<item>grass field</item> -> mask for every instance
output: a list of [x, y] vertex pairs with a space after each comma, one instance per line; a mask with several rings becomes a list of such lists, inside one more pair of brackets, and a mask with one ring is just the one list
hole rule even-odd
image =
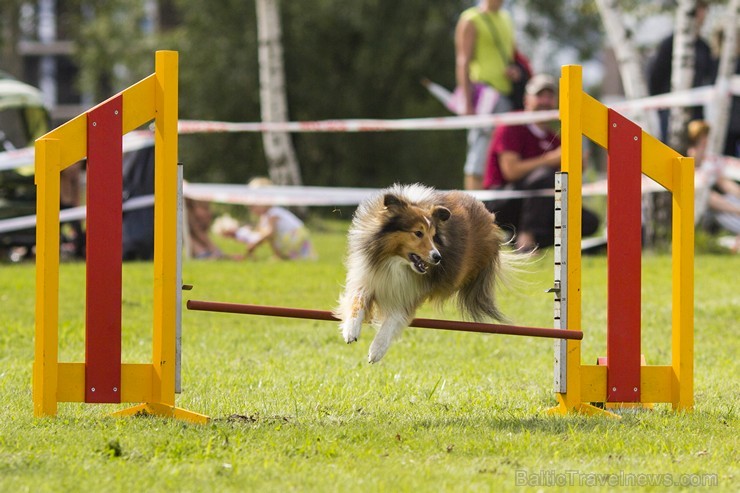
[[[738, 289], [739, 255], [701, 255], [696, 258], [695, 411], [677, 414], [664, 404], [647, 411], [625, 413], [622, 420], [584, 416], [550, 417], [542, 413], [556, 402], [552, 390], [553, 344], [552, 340], [407, 329], [379, 365], [366, 364], [366, 353], [374, 331], [368, 327], [357, 344], [345, 345], [334, 323], [197, 312], [183, 313], [183, 391], [178, 406], [212, 416], [212, 423], [197, 426], [153, 417], [111, 418], [108, 413], [127, 406], [60, 404], [57, 418], [35, 419], [32, 412], [31, 376], [34, 332], [34, 265], [0, 265], [0, 491], [320, 491], [534, 491], [552, 486], [570, 486], [572, 490], [611, 491], [621, 485], [641, 485], [640, 490], [693, 490], [698, 483], [722, 491], [740, 491], [738, 439], [740, 295]], [[343, 277], [344, 232], [341, 226], [331, 225], [315, 235], [320, 261], [290, 265], [262, 258], [258, 262], [189, 261], [184, 264], [184, 281], [195, 286], [184, 298], [330, 309], [337, 297]], [[670, 257], [644, 254], [642, 291], [643, 349], [649, 364], [670, 364]], [[152, 264], [131, 262], [124, 267], [123, 362], [148, 362], [151, 358]], [[524, 274], [519, 290], [501, 292], [501, 307], [517, 324], [551, 326], [552, 255], [547, 253]], [[61, 269], [60, 361], [84, 361], [84, 264], [66, 262]], [[605, 257], [586, 257], [583, 272], [584, 361], [590, 363], [605, 353]], [[452, 308], [441, 314], [426, 307], [419, 316], [455, 318]]]

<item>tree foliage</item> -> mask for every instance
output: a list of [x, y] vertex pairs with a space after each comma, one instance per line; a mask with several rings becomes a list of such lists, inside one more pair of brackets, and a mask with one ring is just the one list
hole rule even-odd
[[[459, 6], [449, 2], [402, 2], [321, 0], [313, 3], [309, 9], [302, 1], [283, 4], [285, 56], [291, 118], [299, 120], [310, 120], [330, 118], [403, 118], [444, 115], [445, 111], [419, 83], [424, 76], [439, 81], [450, 87], [453, 83], [454, 52], [452, 38]], [[386, 185], [394, 181], [422, 181], [439, 186], [456, 186], [461, 183], [465, 138], [464, 131], [413, 131], [352, 134], [301, 134], [295, 138], [306, 183], [318, 183], [330, 185]]]
[[[180, 118], [187, 119], [229, 121], [260, 121], [259, 94], [259, 72], [257, 54], [256, 13], [254, 2], [245, 2], [241, 0], [226, 0], [219, 2], [204, 0], [178, 0], [176, 4], [182, 18], [178, 28], [163, 35], [162, 46], [180, 51]], [[194, 181], [245, 183], [250, 177], [267, 173], [260, 135], [251, 133], [181, 135], [180, 159], [184, 164], [185, 178]]]
[[[312, 0], [308, 2], [281, 2], [283, 40], [289, 117], [295, 121], [354, 118], [407, 118], [449, 116], [448, 111], [419, 84], [424, 76], [450, 88], [454, 85], [454, 30], [460, 11], [476, 3], [472, 0], [352, 0]], [[256, 9], [254, 1], [163, 0], [159, 3], [175, 11], [175, 27], [153, 36], [142, 33], [143, 1], [113, 0], [106, 2], [69, 1], [80, 4], [78, 58], [81, 68], [81, 84], [97, 101], [152, 72], [155, 49], [174, 49], [180, 52], [180, 118], [244, 122], [260, 120]], [[384, 186], [394, 182], [422, 181], [435, 187], [454, 188], [461, 186], [466, 134], [464, 130], [446, 131], [427, 130], [366, 133], [300, 133], [293, 136], [305, 185]], [[587, 57], [600, 47], [600, 28], [592, 2], [585, 0], [554, 2], [547, 0], [524, 0], [505, 7], [519, 10], [515, 18], [525, 53], [546, 38], [555, 51], [563, 44]], [[268, 174], [260, 135], [251, 133], [182, 135], [179, 158], [185, 165], [185, 178], [196, 181], [243, 183], [253, 176]], [[558, 67], [535, 67], [552, 71]]]
[[141, 26], [144, 21], [144, 12], [142, 3], [123, 0], [110, 0], [106, 2], [100, 2], [93, 5], [81, 2], [76, 14], [66, 14], [76, 17], [71, 23], [78, 27], [76, 39], [77, 47], [75, 54], [76, 61], [82, 69], [78, 81], [79, 89], [95, 101], [100, 101], [123, 89], [143, 76], [152, 64], [151, 58], [154, 47], [154, 38], [141, 32]]
[[[446, 115], [445, 110], [418, 82], [425, 76], [452, 86], [454, 57], [452, 36], [459, 7], [455, 2], [400, 2], [319, 0], [281, 4], [283, 40], [290, 120], [310, 120], [356, 118], [402, 118]], [[184, 20], [178, 34], [170, 36], [181, 53], [181, 116], [187, 118], [239, 121], [260, 120], [255, 7], [253, 2], [227, 2], [227, 7], [197, 0], [180, 0]], [[423, 181], [438, 186], [452, 187], [461, 183], [465, 132], [426, 132], [335, 133], [295, 134], [293, 138], [306, 185], [379, 186], [395, 181]], [[192, 180], [245, 182], [251, 176], [267, 173], [260, 135], [252, 134], [182, 136], [182, 159], [186, 164], [186, 172]]]
[[[536, 49], [547, 49], [552, 56], [564, 48], [576, 51], [581, 59], [589, 59], [595, 57], [602, 48], [603, 31], [601, 27], [601, 20], [594, 0], [568, 0], [556, 2], [549, 0], [526, 0], [514, 3], [527, 13], [522, 18], [522, 24], [517, 27], [520, 34], [520, 45], [526, 51], [532, 51]], [[556, 67], [541, 67], [550, 71]], [[550, 60], [558, 60], [555, 56]], [[542, 42], [547, 39], [547, 43]]]

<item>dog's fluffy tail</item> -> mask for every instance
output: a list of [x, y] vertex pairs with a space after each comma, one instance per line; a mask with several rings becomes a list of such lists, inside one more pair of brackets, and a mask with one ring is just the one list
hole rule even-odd
[[501, 270], [501, 259], [497, 254], [484, 269], [482, 269], [474, 279], [461, 288], [458, 294], [458, 303], [460, 311], [466, 316], [475, 321], [482, 321], [488, 318], [492, 318], [496, 320], [503, 321], [505, 318], [496, 305], [495, 296], [495, 290]]
[[526, 267], [533, 261], [533, 252], [525, 253], [507, 248], [502, 248], [499, 253], [478, 275], [474, 280], [462, 288], [458, 295], [458, 307], [465, 316], [476, 321], [481, 321], [491, 318], [501, 322], [509, 322], [508, 318], [499, 310], [496, 300], [496, 292], [500, 286], [515, 287], [520, 281], [519, 275], [527, 271]]

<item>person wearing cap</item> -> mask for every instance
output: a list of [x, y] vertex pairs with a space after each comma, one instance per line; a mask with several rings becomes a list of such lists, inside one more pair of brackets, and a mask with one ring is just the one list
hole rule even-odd
[[[493, 106], [492, 114], [510, 111], [513, 107], [508, 97], [512, 91], [512, 81], [517, 81], [523, 75], [517, 65], [513, 63], [516, 49], [514, 27], [509, 13], [501, 8], [503, 0], [481, 0], [477, 5], [462, 12], [458, 21], [455, 32], [455, 73], [457, 87], [461, 90], [464, 103], [463, 115], [476, 115], [474, 100], [476, 84], [485, 84], [495, 90], [499, 96]], [[481, 189], [485, 165], [486, 153], [493, 128], [470, 128], [467, 138], [468, 148], [464, 168], [465, 179], [464, 184], [465, 189]]]
[[[560, 168], [561, 150], [559, 138], [545, 122], [524, 125], [502, 125], [495, 130], [488, 152], [483, 186], [487, 189], [495, 189], [529, 191], [554, 188], [555, 174]], [[533, 196], [524, 198], [494, 200], [486, 203], [487, 208], [496, 215], [497, 223], [514, 234], [517, 250], [530, 251], [537, 247], [551, 246], [554, 241], [554, 197]], [[557, 88], [554, 77], [546, 74], [539, 74], [532, 77], [525, 87], [524, 111], [552, 110], [556, 108]], [[590, 211], [583, 209], [583, 235], [587, 236], [595, 232], [599, 224], [598, 217]]]

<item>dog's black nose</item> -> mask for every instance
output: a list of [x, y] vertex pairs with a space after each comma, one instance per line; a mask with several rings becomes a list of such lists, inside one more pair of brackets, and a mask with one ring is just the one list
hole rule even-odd
[[432, 260], [435, 264], [437, 264], [441, 261], [442, 257], [441, 256], [438, 252], [434, 252], [431, 256]]

